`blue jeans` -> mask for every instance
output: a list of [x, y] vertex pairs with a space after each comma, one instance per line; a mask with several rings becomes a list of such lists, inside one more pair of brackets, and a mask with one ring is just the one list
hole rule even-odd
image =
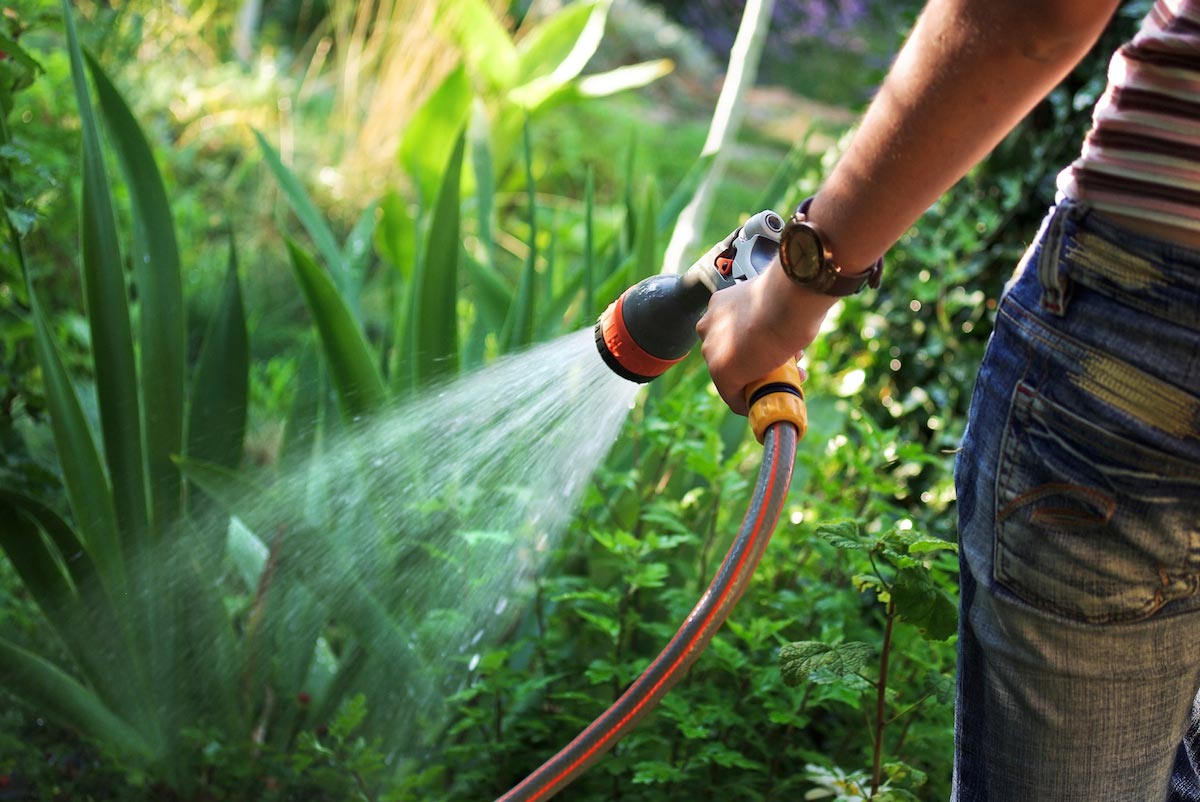
[[1052, 210], [1003, 297], [974, 392], [969, 423], [956, 467], [962, 571], [954, 798], [958, 802], [1176, 802], [1200, 800], [1200, 336], [1200, 253], [1121, 230], [1079, 205], [1066, 200]]

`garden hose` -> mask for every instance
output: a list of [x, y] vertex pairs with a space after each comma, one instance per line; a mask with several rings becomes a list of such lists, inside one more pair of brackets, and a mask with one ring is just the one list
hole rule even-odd
[[[753, 495], [738, 532], [714, 578], [670, 642], [628, 689], [605, 711], [556, 754], [501, 797], [496, 802], [538, 802], [551, 798], [585, 771], [637, 724], [687, 672], [731, 613], [753, 575], [778, 520], [791, 480], [797, 445], [808, 427], [798, 367], [789, 361], [745, 389], [751, 426], [764, 451]], [[753, 277], [767, 267], [777, 251], [782, 222], [773, 212], [761, 212], [716, 246], [682, 276], [653, 276], [627, 290], [608, 308], [596, 326], [596, 344], [602, 358], [619, 376], [644, 383], [663, 373], [689, 351], [696, 338], [694, 328], [712, 292]]]
[[776, 525], [790, 484], [799, 433], [794, 424], [780, 421], [766, 427], [763, 440], [763, 457], [753, 496], [738, 533], [712, 582], [670, 642], [625, 693], [571, 742], [504, 795], [496, 802], [538, 802], [551, 798], [591, 766], [647, 714], [688, 670], [723, 624], [749, 582]]

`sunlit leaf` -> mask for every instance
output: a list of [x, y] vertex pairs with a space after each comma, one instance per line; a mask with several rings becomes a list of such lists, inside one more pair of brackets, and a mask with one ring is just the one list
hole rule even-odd
[[831, 645], [816, 641], [802, 641], [785, 644], [779, 651], [779, 664], [782, 676], [786, 684], [795, 686], [808, 681], [809, 675], [817, 671], [822, 671], [839, 678], [853, 675], [860, 671], [876, 650], [868, 644], [857, 641]]
[[373, 354], [345, 302], [326, 273], [320, 269], [309, 254], [289, 240], [287, 246], [293, 269], [317, 329], [329, 372], [346, 418], [350, 419], [367, 414], [380, 408], [386, 399], [385, 387]]
[[456, 135], [454, 150], [443, 174], [431, 223], [420, 274], [416, 279], [417, 303], [413, 310], [417, 317], [413, 328], [414, 344], [414, 374], [419, 385], [457, 372], [459, 361], [457, 306], [459, 265], [461, 258], [460, 190], [462, 165], [465, 148], [465, 131], [461, 128]]
[[841, 549], [859, 550], [872, 548], [875, 542], [873, 538], [865, 537], [857, 521], [851, 520], [843, 520], [824, 523], [817, 527], [815, 534], [834, 546]]
[[434, 203], [461, 133], [467, 123], [473, 96], [465, 69], [460, 67], [450, 73], [419, 109], [413, 114], [403, 132], [398, 153], [399, 163], [416, 185], [422, 211], [429, 211]]
[[489, 3], [484, 0], [443, 0], [439, 5], [439, 21], [448, 28], [474, 72], [482, 78], [492, 89], [507, 89], [515, 83], [518, 71], [518, 56], [510, 34], [501, 23]]
[[603, 36], [609, 4], [608, 0], [591, 0], [571, 4], [540, 22], [523, 37], [517, 46], [518, 68], [515, 81], [518, 85], [508, 94], [511, 101], [531, 109], [536, 108], [559, 87], [578, 76], [596, 51]]

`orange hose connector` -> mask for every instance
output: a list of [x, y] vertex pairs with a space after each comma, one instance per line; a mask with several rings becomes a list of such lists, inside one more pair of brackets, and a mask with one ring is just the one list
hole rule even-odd
[[748, 415], [751, 427], [758, 442], [763, 443], [766, 430], [775, 422], [789, 422], [797, 428], [797, 438], [802, 438], [807, 430], [807, 412], [798, 367], [794, 362], [787, 362], [746, 388], [746, 398], [749, 409]]

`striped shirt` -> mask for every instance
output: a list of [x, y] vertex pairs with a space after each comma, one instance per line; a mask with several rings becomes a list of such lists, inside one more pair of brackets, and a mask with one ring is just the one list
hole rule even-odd
[[1092, 128], [1085, 140], [1080, 157], [1057, 176], [1059, 191], [1096, 209], [1175, 226], [1200, 232], [1200, 0], [1157, 0], [1137, 34], [1114, 54], [1109, 65], [1107, 90], [1094, 108]]

